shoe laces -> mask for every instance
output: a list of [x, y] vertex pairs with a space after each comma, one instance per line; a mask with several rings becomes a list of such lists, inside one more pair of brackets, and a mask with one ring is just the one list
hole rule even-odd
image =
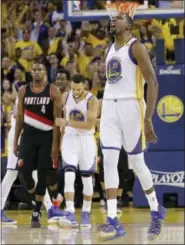
[[159, 234], [162, 226], [162, 221], [160, 219], [156, 218], [152, 218], [150, 226], [148, 233], [154, 233]]

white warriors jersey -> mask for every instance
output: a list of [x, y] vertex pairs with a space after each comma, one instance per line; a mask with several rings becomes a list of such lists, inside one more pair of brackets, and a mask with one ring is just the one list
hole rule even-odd
[[12, 111], [11, 114], [11, 127], [15, 127], [16, 123], [16, 114], [18, 101], [18, 97], [17, 97]]
[[131, 45], [138, 39], [132, 38], [124, 45], [118, 50], [115, 50], [115, 43], [112, 44], [108, 51], [106, 59], [106, 79], [107, 77], [104, 94], [104, 99], [131, 99], [129, 98], [138, 99], [143, 99], [144, 80], [136, 60], [134, 58], [131, 51]]
[[[78, 102], [76, 102], [73, 96], [72, 91], [70, 91], [67, 96], [66, 101], [65, 107], [64, 107], [66, 118], [66, 120], [70, 121], [71, 120], [81, 122], [86, 122], [87, 120], [88, 103], [90, 99], [94, 95], [88, 92], [84, 98]], [[68, 134], [79, 135], [94, 134], [95, 130], [94, 129], [90, 130], [76, 129], [72, 127], [68, 126], [66, 127], [65, 128], [65, 133]]]

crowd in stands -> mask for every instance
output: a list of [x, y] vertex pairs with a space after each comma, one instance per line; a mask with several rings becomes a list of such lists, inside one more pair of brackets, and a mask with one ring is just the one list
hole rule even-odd
[[[5, 141], [2, 138], [1, 147], [1, 157], [6, 163], [7, 153], [7, 146], [6, 137], [10, 126], [10, 119], [17, 92], [15, 87], [31, 82], [31, 68], [34, 60], [40, 60], [45, 64], [49, 83], [56, 83], [62, 90], [66, 83], [70, 82], [70, 76], [76, 73], [81, 73], [86, 79], [87, 89], [97, 95], [98, 99], [102, 99], [103, 91], [106, 80], [104, 56], [106, 50], [112, 41], [109, 35], [107, 27], [109, 23], [109, 20], [70, 22], [64, 19], [63, 4], [63, 0], [32, 0], [2, 1], [2, 15], [1, 38], [1, 55], [2, 59], [1, 68], [1, 128]], [[173, 54], [174, 50], [174, 38], [184, 38], [184, 19], [172, 19], [163, 20], [147, 20], [135, 21], [133, 31], [133, 35], [141, 41], [147, 48], [155, 68], [155, 53], [156, 39], [164, 38], [167, 55], [167, 63], [174, 62]], [[98, 1], [83, 0], [83, 8], [101, 8], [102, 1]], [[178, 26], [178, 31], [175, 35], [171, 31], [171, 26]], [[150, 1], [152, 7], [156, 7], [158, 1]], [[96, 5], [91, 5], [93, 1]]]

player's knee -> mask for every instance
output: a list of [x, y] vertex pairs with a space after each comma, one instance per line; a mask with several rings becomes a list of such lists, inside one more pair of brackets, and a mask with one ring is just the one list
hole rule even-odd
[[45, 195], [46, 189], [46, 185], [45, 184], [40, 182], [39, 180], [36, 186], [36, 195], [43, 196]]
[[27, 189], [30, 190], [34, 189], [35, 187], [35, 182], [32, 176], [32, 172], [31, 172], [27, 171], [29, 172], [24, 172], [23, 175], [24, 181]]
[[53, 186], [57, 185], [57, 173], [56, 169], [51, 169], [47, 170], [47, 183], [50, 187]]
[[71, 165], [69, 166], [70, 165], [66, 165], [64, 168], [64, 172], [76, 172], [76, 167]]
[[87, 196], [92, 196], [93, 194], [93, 186], [92, 175], [90, 174], [86, 174], [85, 177], [83, 173], [82, 177], [83, 189], [83, 194]]
[[45, 194], [47, 184], [46, 186], [46, 184], [47, 180], [46, 182], [47, 176], [47, 171], [42, 169], [38, 169], [38, 173], [37, 171], [38, 177], [38, 181], [36, 187], [36, 194], [42, 196], [46, 195]]
[[133, 170], [138, 177], [140, 182], [143, 189], [143, 190], [147, 190], [151, 188], [153, 186], [153, 182], [151, 173], [147, 166], [146, 165], [144, 159], [144, 154], [142, 153], [135, 155], [129, 155], [128, 158], [129, 162], [130, 160], [130, 165], [133, 169]]
[[135, 173], [138, 177], [148, 174], [151, 175], [151, 174], [146, 164], [145, 165], [144, 154], [142, 153], [134, 155], [128, 155], [128, 158], [129, 164]]
[[73, 171], [69, 171], [69, 168], [67, 172], [66, 170], [64, 176], [65, 180], [65, 184], [64, 191], [65, 193], [70, 192], [74, 192], [74, 188], [75, 176], [75, 172]]
[[119, 156], [119, 151], [115, 150], [103, 150], [104, 162], [104, 176], [105, 188], [107, 189], [114, 188], [118, 188], [119, 183], [118, 170], [117, 168]]

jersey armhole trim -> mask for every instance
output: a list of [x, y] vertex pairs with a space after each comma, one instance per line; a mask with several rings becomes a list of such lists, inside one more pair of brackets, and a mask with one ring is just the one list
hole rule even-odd
[[68, 91], [66, 98], [64, 105], [66, 105], [66, 104], [68, 100], [70, 91], [69, 93]]
[[87, 100], [87, 110], [89, 107], [88, 105], [90, 101], [94, 96], [93, 93]]
[[138, 64], [136, 59], [134, 57], [132, 52], [132, 48], [133, 44], [138, 40], [135, 40], [130, 46], [128, 51], [129, 57], [133, 64], [134, 63], [136, 66]]

